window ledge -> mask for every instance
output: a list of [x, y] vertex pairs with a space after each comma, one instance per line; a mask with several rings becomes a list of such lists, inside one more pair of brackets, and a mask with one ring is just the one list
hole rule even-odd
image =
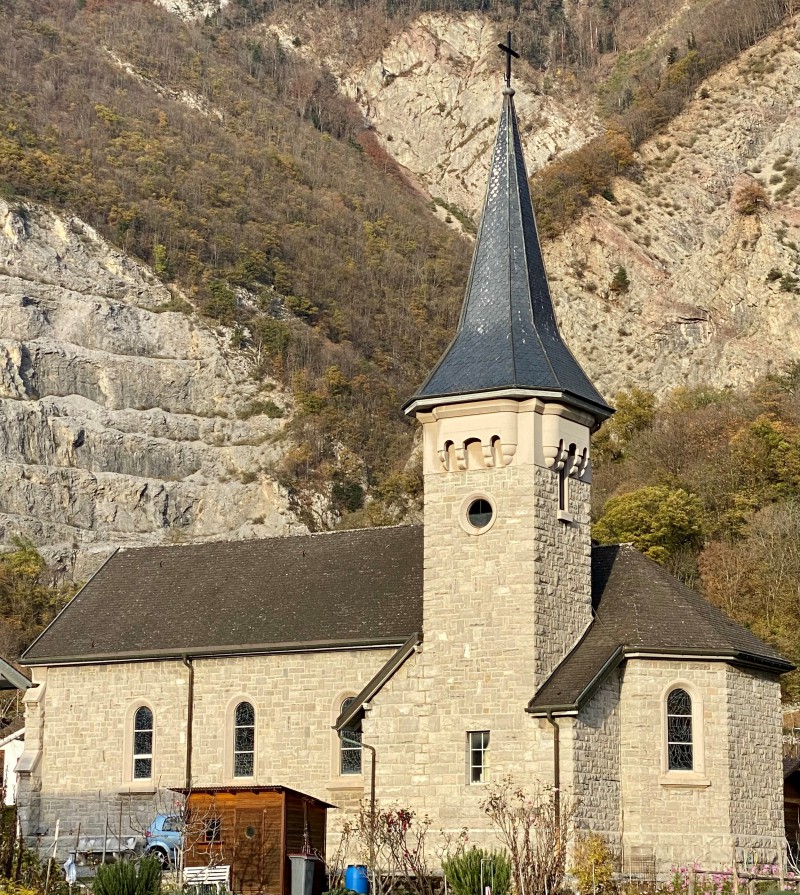
[[343, 791], [348, 790], [359, 791], [363, 791], [365, 785], [363, 775], [349, 775], [345, 778], [335, 778], [330, 781], [327, 788], [331, 790]]
[[145, 781], [138, 781], [125, 784], [117, 790], [119, 796], [128, 795], [152, 795], [157, 792], [157, 788], [151, 780]]
[[570, 524], [575, 521], [572, 513], [564, 510], [558, 510], [557, 516], [558, 520], [566, 524]]
[[710, 779], [698, 773], [686, 771], [673, 771], [659, 777], [659, 785], [667, 787], [700, 788], [710, 787], [711, 783]]

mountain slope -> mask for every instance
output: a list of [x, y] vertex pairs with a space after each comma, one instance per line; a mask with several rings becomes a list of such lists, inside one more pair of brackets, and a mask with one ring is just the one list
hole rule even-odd
[[279, 390], [266, 392], [249, 375], [244, 358], [226, 349], [224, 338], [174, 308], [177, 298], [143, 267], [111, 247], [79, 219], [58, 217], [39, 208], [11, 208], [0, 200], [0, 464], [0, 541], [22, 533], [44, 546], [47, 557], [81, 579], [113, 546], [259, 536], [305, 529], [287, 509], [287, 497], [263, 471], [278, 460], [282, 451], [272, 442], [284, 421], [263, 414], [247, 416], [254, 402], [271, 395], [273, 417], [288, 403]]

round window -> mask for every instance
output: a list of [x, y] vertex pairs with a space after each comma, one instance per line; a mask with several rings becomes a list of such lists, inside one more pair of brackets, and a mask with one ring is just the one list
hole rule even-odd
[[470, 524], [477, 529], [483, 529], [492, 521], [493, 513], [493, 509], [490, 503], [482, 497], [471, 502], [467, 510], [467, 518]]
[[252, 826], [248, 826], [245, 831], [245, 836], [249, 839], [255, 838], [256, 832], [255, 828]]

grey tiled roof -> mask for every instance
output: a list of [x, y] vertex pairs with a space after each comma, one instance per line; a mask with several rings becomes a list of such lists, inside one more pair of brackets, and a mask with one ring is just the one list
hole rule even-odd
[[422, 625], [422, 529], [416, 525], [257, 540], [119, 550], [23, 655], [23, 665], [69, 659], [85, 660], [253, 652], [284, 647], [329, 648], [348, 645], [401, 644]]
[[529, 704], [528, 710], [535, 713], [558, 709], [577, 708], [585, 702], [607, 672], [633, 653], [651, 653], [661, 655], [707, 656], [765, 668], [780, 674], [794, 667], [751, 632], [733, 621], [657, 564], [628, 544], [592, 548], [592, 592], [594, 620], [584, 637], [541, 687]]
[[522, 390], [547, 397], [572, 398], [590, 407], [601, 420], [613, 413], [564, 344], [556, 322], [533, 213], [512, 95], [506, 92], [489, 178], [488, 186], [461, 317], [455, 338], [417, 393], [405, 405], [425, 399], [509, 389]]

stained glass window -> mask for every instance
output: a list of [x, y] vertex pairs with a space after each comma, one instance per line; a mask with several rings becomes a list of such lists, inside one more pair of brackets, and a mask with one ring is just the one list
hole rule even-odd
[[133, 746], [133, 779], [150, 779], [152, 775], [153, 731], [153, 713], [148, 707], [142, 706], [137, 709], [134, 719]]
[[692, 704], [690, 696], [685, 690], [678, 688], [670, 692], [667, 699], [667, 736], [668, 770], [693, 770], [693, 764]]
[[488, 769], [489, 731], [473, 731], [468, 733], [468, 783], [485, 783], [488, 779]]
[[254, 773], [255, 731], [255, 714], [253, 706], [248, 702], [242, 702], [237, 705], [235, 711], [234, 744], [234, 758], [233, 777], [252, 777]]
[[[362, 774], [362, 749], [361, 744], [362, 732], [359, 720], [353, 728], [343, 729], [340, 734], [340, 773], [344, 775], [357, 774]], [[342, 702], [341, 713], [345, 712], [355, 700], [352, 696]]]

